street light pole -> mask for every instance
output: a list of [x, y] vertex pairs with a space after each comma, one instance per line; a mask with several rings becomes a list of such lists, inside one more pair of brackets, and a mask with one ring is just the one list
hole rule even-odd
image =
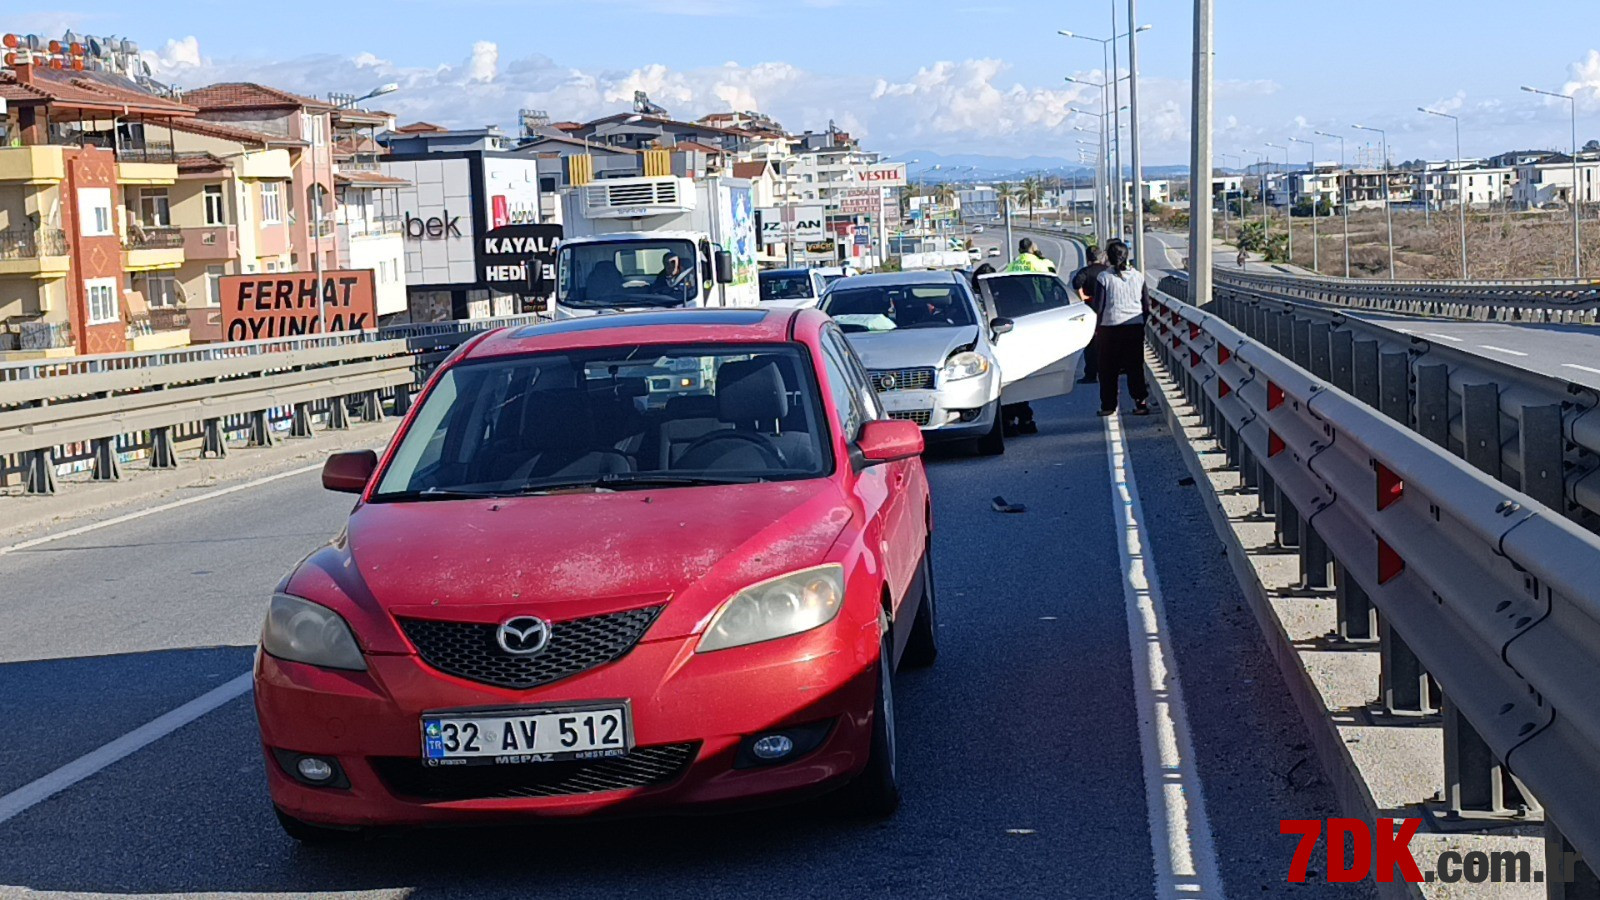
[[1340, 146], [1340, 165], [1338, 178], [1340, 190], [1340, 202], [1343, 225], [1344, 274], [1346, 278], [1350, 277], [1349, 217], [1349, 205], [1345, 185], [1345, 140], [1344, 136], [1315, 130], [1314, 134], [1339, 140]]
[[1359, 130], [1372, 131], [1380, 134], [1383, 159], [1383, 173], [1384, 201], [1387, 225], [1388, 241], [1389, 275], [1391, 281], [1395, 279], [1395, 253], [1390, 182], [1389, 157], [1387, 147], [1387, 136], [1385, 130], [1356, 124], [1351, 127]]
[[1286, 226], [1288, 233], [1287, 249], [1290, 265], [1294, 264], [1292, 217], [1292, 211], [1293, 191], [1288, 189], [1291, 184], [1289, 178], [1290, 174], [1289, 148], [1270, 142], [1266, 142], [1266, 146], [1285, 151], [1285, 198]]
[[1130, 94], [1130, 143], [1133, 189], [1134, 216], [1132, 254], [1135, 265], [1142, 270], [1145, 228], [1144, 221], [1140, 134], [1139, 124], [1137, 47], [1140, 28], [1137, 24], [1136, 0], [1128, 0], [1128, 27]]
[[1308, 167], [1308, 177], [1315, 186], [1312, 198], [1313, 242], [1313, 271], [1320, 274], [1319, 251], [1319, 234], [1320, 180], [1316, 174], [1315, 146], [1314, 142], [1297, 138], [1289, 138], [1290, 142], [1304, 143], [1310, 147], [1311, 158]]
[[1455, 129], [1456, 163], [1455, 179], [1457, 188], [1458, 213], [1460, 233], [1461, 277], [1463, 281], [1468, 280], [1467, 243], [1465, 216], [1467, 197], [1464, 169], [1464, 160], [1462, 156], [1460, 137], [1460, 120], [1458, 116], [1418, 106], [1420, 112], [1452, 120]]
[[[1192, 84], [1192, 139], [1190, 173], [1200, 173], [1208, 179], [1213, 168], [1212, 127], [1212, 107], [1213, 27], [1212, 0], [1195, 0]], [[1197, 308], [1203, 308], [1210, 304], [1212, 297], [1213, 259], [1211, 207], [1209, 203], [1195, 203], [1191, 186], [1189, 267], [1190, 303]]]
[[[312, 220], [312, 251], [317, 298], [319, 331], [323, 334], [327, 333], [328, 326], [323, 279], [322, 244], [322, 227], [324, 195], [320, 180], [320, 158], [314, 132], [311, 144], [312, 168], [312, 193], [315, 199], [314, 216]], [[330, 155], [331, 166], [333, 112], [351, 107], [360, 102], [393, 92], [400, 87], [395, 83], [388, 83], [374, 89], [363, 96], [330, 105], [327, 128], [324, 134], [324, 145]]]
[[1581, 229], [1580, 220], [1582, 204], [1580, 194], [1577, 135], [1576, 126], [1576, 95], [1559, 93], [1523, 86], [1524, 91], [1567, 100], [1571, 108], [1572, 135], [1571, 139], [1572, 179], [1571, 203], [1573, 214], [1574, 279], [1582, 279], [1581, 238]]

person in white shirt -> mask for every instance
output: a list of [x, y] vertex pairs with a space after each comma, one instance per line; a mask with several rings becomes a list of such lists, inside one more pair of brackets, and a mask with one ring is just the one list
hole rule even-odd
[[1149, 290], [1143, 273], [1129, 266], [1129, 247], [1119, 239], [1110, 242], [1106, 249], [1109, 268], [1099, 274], [1093, 288], [1095, 306], [1100, 313], [1094, 340], [1098, 348], [1098, 369], [1100, 392], [1099, 416], [1110, 416], [1118, 410], [1119, 376], [1126, 374], [1129, 394], [1135, 402], [1134, 415], [1150, 415], [1148, 384], [1145, 378], [1143, 355], [1146, 310], [1149, 304]]

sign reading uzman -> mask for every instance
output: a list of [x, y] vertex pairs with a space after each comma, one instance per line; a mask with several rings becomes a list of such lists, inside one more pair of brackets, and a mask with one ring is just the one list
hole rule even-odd
[[226, 341], [254, 340], [316, 334], [324, 331], [323, 312], [326, 308], [326, 330], [330, 332], [367, 330], [377, 328], [373, 270], [332, 270], [323, 272], [320, 292], [315, 272], [287, 272], [223, 276], [219, 279], [224, 335]]
[[512, 224], [491, 229], [483, 236], [480, 256], [482, 281], [497, 290], [527, 295], [542, 296], [553, 292], [555, 280], [554, 271], [557, 250], [562, 234], [562, 226], [550, 224]]

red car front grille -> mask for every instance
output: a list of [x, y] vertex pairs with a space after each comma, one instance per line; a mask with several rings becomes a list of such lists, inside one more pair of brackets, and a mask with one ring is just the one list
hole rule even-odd
[[373, 758], [370, 763], [389, 789], [399, 795], [431, 800], [459, 800], [509, 798], [542, 798], [663, 785], [678, 779], [694, 759], [699, 743], [684, 743], [635, 748], [625, 757], [498, 766], [427, 767], [418, 758]]
[[616, 660], [630, 651], [663, 607], [654, 606], [552, 624], [547, 645], [535, 655], [515, 655], [505, 652], [496, 641], [497, 625], [399, 618], [401, 628], [426, 663], [439, 671], [485, 684], [523, 690], [568, 677]]

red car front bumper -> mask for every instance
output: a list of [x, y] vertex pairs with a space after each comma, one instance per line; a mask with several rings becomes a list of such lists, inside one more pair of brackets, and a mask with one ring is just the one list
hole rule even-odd
[[[523, 691], [493, 687], [438, 672], [412, 655], [369, 655], [367, 672], [336, 671], [281, 660], [258, 652], [254, 693], [272, 801], [288, 815], [312, 823], [347, 826], [461, 824], [534, 816], [570, 816], [754, 803], [821, 790], [848, 780], [867, 764], [876, 681], [877, 633], [852, 634], [838, 621], [813, 632], [762, 644], [704, 654], [693, 653], [697, 637], [642, 642], [617, 661], [549, 685]], [[685, 762], [648, 785], [606, 790], [607, 781], [582, 772], [550, 796], [526, 796], [552, 791], [537, 768], [558, 762], [495, 767], [496, 788], [478, 797], [457, 781], [437, 791], [461, 770], [422, 768], [420, 718], [425, 711], [478, 707], [515, 707], [622, 699], [631, 701], [636, 762], [678, 744]], [[827, 723], [827, 736], [815, 750], [783, 764], [735, 769], [739, 745], [747, 737], [809, 723]], [[288, 775], [272, 750], [337, 758], [349, 788], [310, 787]], [[540, 785], [532, 791], [516, 788], [518, 769]]]

